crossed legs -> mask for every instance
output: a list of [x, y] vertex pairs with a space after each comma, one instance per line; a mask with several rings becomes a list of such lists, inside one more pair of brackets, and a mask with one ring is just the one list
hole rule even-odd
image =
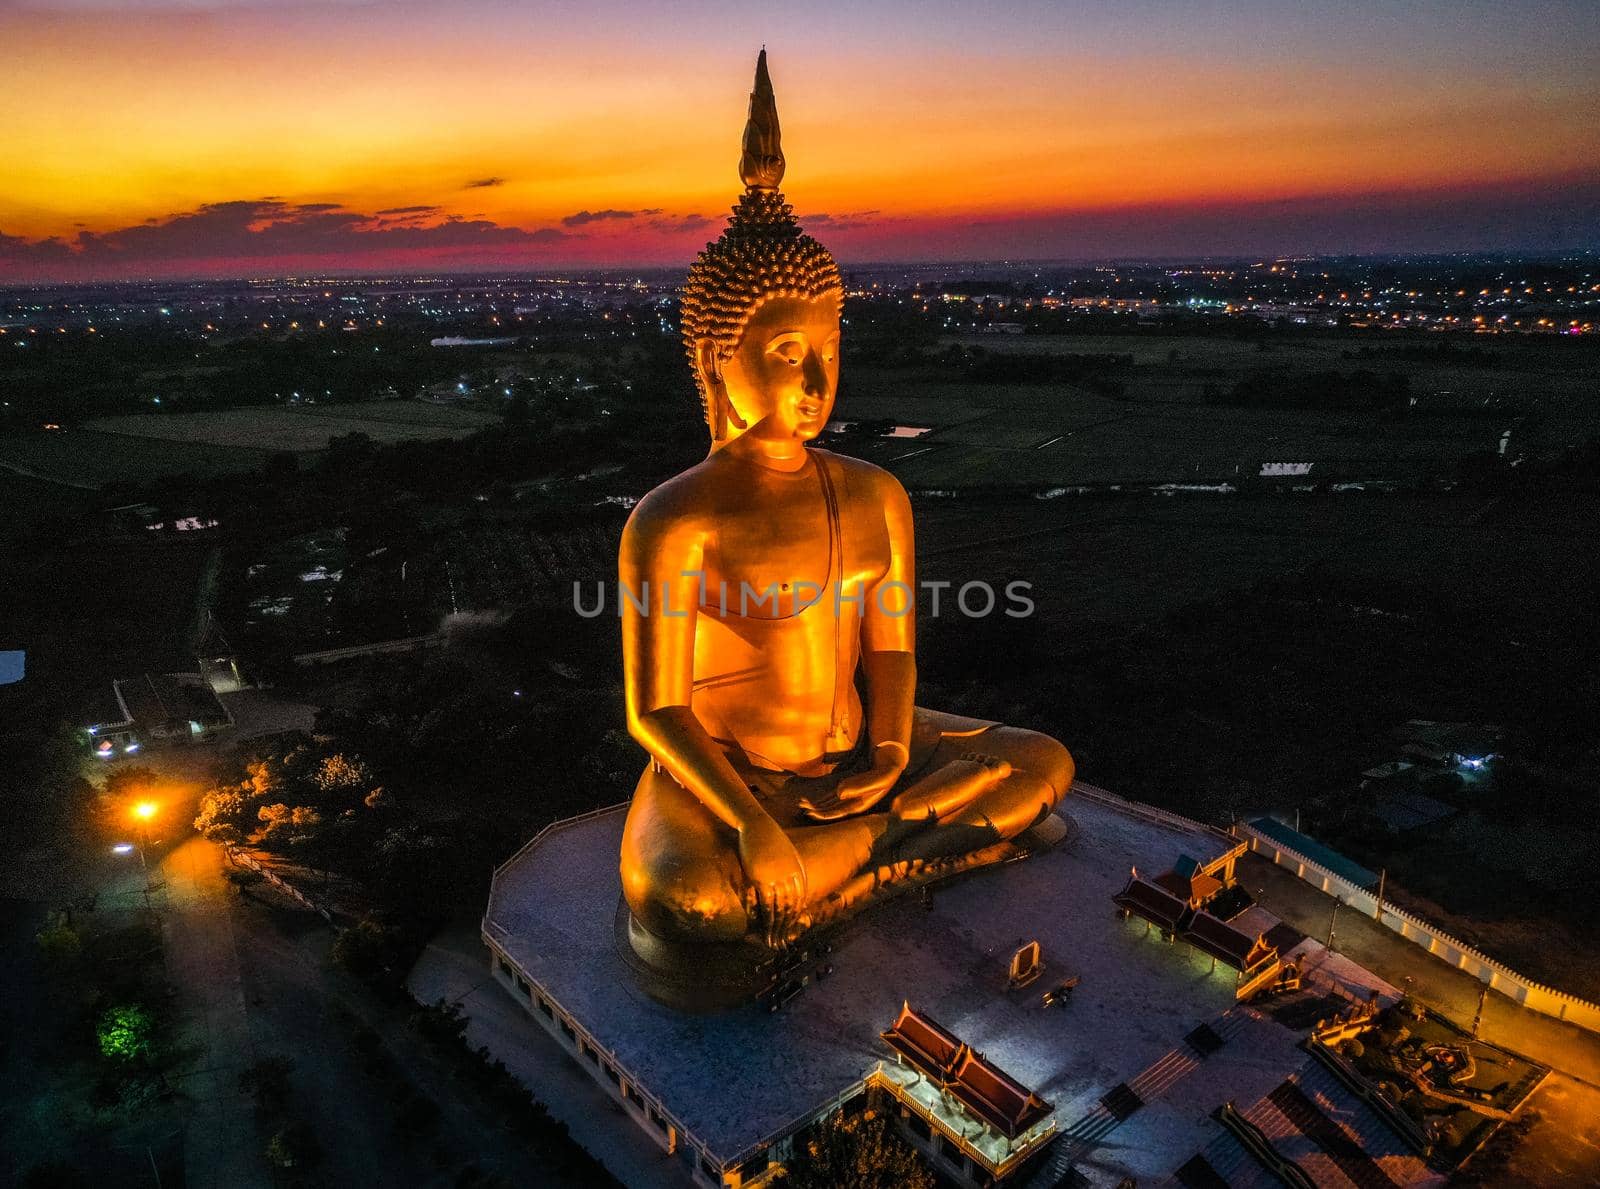
[[[863, 876], [872, 884], [891, 880], [909, 865], [969, 855], [1017, 836], [1046, 817], [1071, 787], [1074, 764], [1066, 749], [1048, 736], [1016, 728], [990, 726], [918, 709], [919, 718], [944, 728], [884, 808], [826, 824], [804, 824], [785, 815], [779, 819], [798, 851], [807, 874], [807, 897], [819, 917], [850, 906], [832, 903], [842, 896], [855, 903]], [[656, 936], [713, 942], [737, 942], [761, 931], [731, 831], [670, 777], [651, 765], [640, 779], [627, 819], [622, 846], [625, 898], [638, 922]]]

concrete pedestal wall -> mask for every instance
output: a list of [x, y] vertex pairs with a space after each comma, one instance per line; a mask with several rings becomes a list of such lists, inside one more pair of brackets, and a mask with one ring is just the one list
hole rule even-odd
[[1469, 973], [1494, 990], [1530, 1009], [1591, 1031], [1600, 1032], [1600, 1006], [1533, 981], [1424, 921], [1389, 903], [1380, 904], [1374, 893], [1355, 885], [1241, 822], [1234, 826], [1236, 835], [1246, 840], [1253, 851], [1294, 872], [1300, 879], [1368, 916], [1447, 963]]

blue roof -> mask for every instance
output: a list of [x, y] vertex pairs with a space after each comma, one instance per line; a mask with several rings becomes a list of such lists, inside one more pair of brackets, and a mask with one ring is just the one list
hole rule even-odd
[[1378, 875], [1315, 839], [1269, 817], [1259, 817], [1249, 823], [1253, 829], [1363, 889], [1371, 890], [1378, 884]]
[[0, 651], [0, 686], [19, 682], [25, 677], [25, 652], [20, 650]]

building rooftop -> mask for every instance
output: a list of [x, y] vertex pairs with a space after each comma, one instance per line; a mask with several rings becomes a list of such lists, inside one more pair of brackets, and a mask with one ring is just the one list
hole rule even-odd
[[1288, 847], [1308, 859], [1361, 888], [1372, 889], [1378, 884], [1378, 875], [1330, 847], [1274, 818], [1262, 816], [1249, 821], [1250, 827], [1276, 842]]
[[[1224, 835], [1099, 795], [1072, 797], [1062, 806], [1081, 827], [1076, 839], [1022, 862], [972, 873], [934, 891], [931, 908], [908, 896], [870, 910], [837, 937], [832, 972], [774, 1015], [754, 1003], [720, 1015], [691, 1015], [662, 1006], [642, 992], [618, 948], [619, 850], [625, 807], [551, 827], [498, 872], [483, 926], [486, 935], [603, 1045], [626, 1071], [665, 1105], [679, 1127], [724, 1162], [742, 1158], [859, 1083], [881, 1061], [895, 1060], [880, 1034], [893, 1024], [907, 1000], [1054, 1108], [1063, 1128], [1090, 1112], [1109, 1091], [1178, 1048], [1198, 1025], [1216, 1020], [1235, 1005], [1236, 971], [1188, 946], [1167, 944], [1141, 920], [1120, 918], [1112, 903], [1134, 867], [1163, 872], [1185, 854], [1212, 863], [1236, 845]], [[1045, 974], [1031, 988], [1007, 991], [1007, 967], [1014, 950], [1031, 939], [1041, 943]], [[1040, 995], [1073, 975], [1082, 979], [1066, 1003], [1046, 1009]]]

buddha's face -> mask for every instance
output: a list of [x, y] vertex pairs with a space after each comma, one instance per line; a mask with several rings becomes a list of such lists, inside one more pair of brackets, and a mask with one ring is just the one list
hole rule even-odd
[[837, 299], [831, 296], [813, 299], [786, 297], [769, 299], [755, 310], [731, 359], [716, 360], [714, 348], [707, 339], [698, 353], [698, 363], [709, 390], [726, 402], [730, 436], [742, 434], [773, 441], [815, 439], [830, 419], [838, 383], [840, 330]]

